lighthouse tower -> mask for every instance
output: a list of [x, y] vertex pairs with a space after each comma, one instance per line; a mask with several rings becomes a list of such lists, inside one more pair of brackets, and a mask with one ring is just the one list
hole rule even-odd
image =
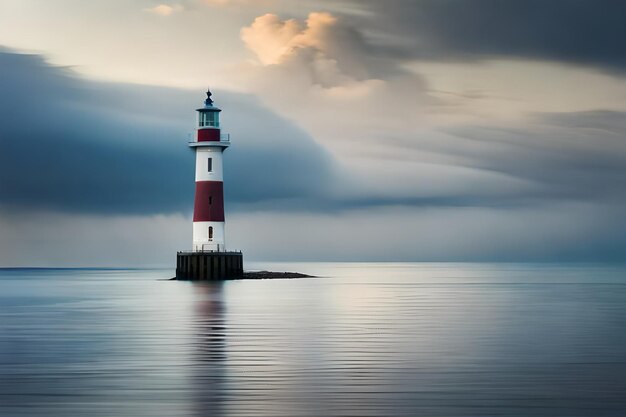
[[222, 135], [220, 129], [220, 109], [213, 104], [212, 93], [208, 89], [204, 107], [197, 109], [196, 140], [188, 144], [195, 150], [195, 196], [193, 222], [193, 252], [213, 251], [226, 252], [223, 180], [223, 152], [230, 144], [228, 135]]
[[227, 251], [225, 237], [223, 165], [223, 152], [230, 144], [229, 136], [221, 134], [219, 117], [221, 110], [213, 104], [212, 94], [209, 90], [203, 107], [197, 109], [197, 122], [195, 139], [188, 144], [195, 151], [195, 199], [194, 206], [192, 251], [177, 252], [176, 279], [195, 280], [220, 280], [237, 278], [243, 276], [243, 254], [239, 251]]

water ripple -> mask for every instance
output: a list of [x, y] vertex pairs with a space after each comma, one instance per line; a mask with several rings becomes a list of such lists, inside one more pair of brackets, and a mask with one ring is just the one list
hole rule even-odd
[[164, 281], [172, 271], [143, 270], [0, 270], [0, 417], [38, 416], [419, 416], [626, 416], [626, 268], [607, 266], [456, 264], [292, 264], [288, 265], [262, 265], [260, 269], [285, 269], [325, 276], [321, 279], [231, 282], [212, 284]]

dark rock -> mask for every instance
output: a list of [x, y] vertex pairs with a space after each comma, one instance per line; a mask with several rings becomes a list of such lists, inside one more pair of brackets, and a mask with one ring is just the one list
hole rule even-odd
[[283, 272], [261, 271], [248, 271], [243, 273], [243, 277], [235, 279], [284, 279], [307, 278], [314, 278], [314, 276], [309, 275], [300, 273], [292, 272]]

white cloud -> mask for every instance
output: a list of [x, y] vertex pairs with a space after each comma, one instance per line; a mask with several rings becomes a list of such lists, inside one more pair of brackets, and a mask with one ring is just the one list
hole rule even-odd
[[206, 5], [214, 7], [221, 7], [237, 5], [248, 4], [262, 3], [266, 3], [272, 0], [200, 0], [200, 2]]
[[164, 17], [169, 16], [184, 9], [183, 5], [178, 4], [170, 5], [164, 4], [160, 4], [152, 8], [143, 9], [147, 12], [153, 13]]
[[308, 18], [303, 22], [294, 19], [282, 20], [274, 14], [266, 14], [256, 18], [251, 25], [241, 30], [241, 37], [246, 45], [255, 55], [262, 66], [283, 65], [295, 67], [307, 73], [312, 83], [326, 88], [355, 86], [360, 88], [359, 83], [375, 79], [378, 65], [372, 57], [367, 54], [367, 45], [358, 32], [330, 13], [322, 12], [309, 13]]
[[255, 53], [263, 65], [279, 64], [290, 56], [298, 53], [302, 49], [310, 48], [322, 54], [323, 58], [328, 58], [330, 47], [329, 42], [333, 42], [332, 35], [333, 30], [338, 26], [338, 19], [329, 13], [318, 12], [309, 14], [304, 26], [294, 19], [283, 21], [275, 14], [266, 14], [256, 18], [250, 26], [242, 29], [241, 33], [242, 39], [249, 49]]
[[[256, 18], [252, 24], [241, 31], [242, 40], [257, 58], [257, 62], [246, 66], [240, 72], [240, 85], [255, 92], [270, 106], [295, 121], [346, 164], [385, 142], [390, 147], [389, 138], [395, 136], [414, 136], [413, 132], [425, 129], [428, 125], [428, 106], [436, 105], [436, 100], [429, 96], [427, 87], [419, 75], [402, 69], [395, 60], [382, 57], [372, 52], [373, 48], [356, 29], [331, 13], [310, 13], [306, 21], [282, 20], [277, 15], [267, 14]], [[375, 175], [377, 168], [369, 169], [369, 175]]]
[[271, 14], [266, 14], [255, 19], [251, 26], [241, 29], [241, 37], [247, 47], [255, 53], [262, 64], [267, 65], [279, 63], [296, 45], [294, 40], [302, 31], [300, 24], [294, 18], [283, 22], [278, 16]]

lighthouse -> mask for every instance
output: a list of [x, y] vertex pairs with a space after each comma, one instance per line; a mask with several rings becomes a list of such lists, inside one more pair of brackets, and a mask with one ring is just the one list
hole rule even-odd
[[243, 274], [242, 252], [226, 250], [224, 199], [223, 154], [230, 145], [230, 136], [221, 133], [220, 118], [221, 109], [214, 105], [211, 91], [207, 90], [204, 106], [196, 109], [197, 117], [194, 140], [188, 143], [195, 154], [195, 190], [193, 220], [192, 250], [177, 253], [177, 278], [184, 279], [210, 280], [236, 278]]
[[215, 106], [211, 97], [212, 93], [208, 89], [204, 107], [197, 109], [197, 120], [195, 136], [196, 140], [189, 143], [195, 152], [195, 195], [193, 221], [193, 251], [226, 251], [225, 232], [223, 166], [223, 153], [230, 144], [229, 135], [221, 135], [220, 122], [220, 115], [221, 109]]

